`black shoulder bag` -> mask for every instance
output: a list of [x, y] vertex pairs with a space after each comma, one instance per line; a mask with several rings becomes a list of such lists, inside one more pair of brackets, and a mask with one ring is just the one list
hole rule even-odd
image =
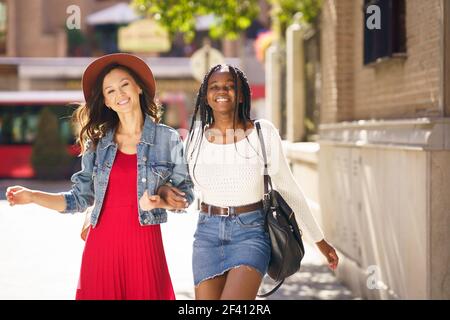
[[266, 297], [274, 293], [283, 283], [284, 279], [294, 274], [300, 269], [301, 261], [305, 253], [302, 238], [302, 234], [295, 219], [295, 216], [293, 211], [278, 192], [273, 189], [271, 179], [268, 173], [268, 169], [267, 158], [264, 141], [259, 122], [255, 122], [258, 135], [264, 160], [264, 196], [263, 200], [265, 215], [265, 227], [269, 234], [271, 243], [271, 256], [268, 269], [268, 275], [277, 283], [273, 289], [266, 293], [257, 295], [260, 297]]

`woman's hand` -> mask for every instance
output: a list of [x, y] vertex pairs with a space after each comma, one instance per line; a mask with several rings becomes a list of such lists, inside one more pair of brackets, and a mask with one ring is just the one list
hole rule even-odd
[[185, 193], [175, 187], [167, 185], [162, 185], [162, 186], [158, 188], [157, 194], [163, 199], [172, 210], [176, 209], [178, 210], [182, 210], [188, 207], [188, 203], [185, 197]]
[[316, 244], [321, 252], [326, 258], [330, 269], [335, 270], [337, 267], [339, 259], [336, 252], [334, 248], [323, 239], [323, 240], [320, 241], [316, 243]]
[[13, 187], [8, 187], [6, 192], [5, 194], [6, 198], [10, 205], [11, 206], [13, 206], [17, 204], [27, 204], [32, 203], [32, 190], [26, 188], [21, 186], [11, 186]]
[[145, 211], [151, 210], [157, 208], [165, 208], [167, 207], [167, 203], [158, 195], [148, 195], [148, 193], [146, 189], [142, 197], [140, 198], [139, 203], [140, 208]]
[[148, 211], [157, 208], [161, 208], [171, 210], [176, 210], [185, 209], [188, 205], [187, 200], [183, 197], [184, 193], [178, 189], [174, 187], [163, 185], [158, 190], [157, 195], [148, 195], [147, 189], [139, 200], [139, 204], [142, 210]]

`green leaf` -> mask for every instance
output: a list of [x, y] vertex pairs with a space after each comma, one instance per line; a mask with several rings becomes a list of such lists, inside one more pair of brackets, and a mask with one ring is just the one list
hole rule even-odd
[[230, 38], [236, 38], [238, 34], [248, 28], [253, 20], [257, 17], [259, 10], [258, 0], [228, 0], [222, 1], [200, 0], [193, 1], [185, 0], [133, 0], [132, 5], [138, 12], [147, 14], [151, 16], [157, 15], [161, 18], [156, 21], [167, 29], [171, 36], [178, 32], [182, 32], [186, 41], [191, 41], [195, 36], [196, 28], [196, 21], [195, 17], [204, 15], [213, 14], [217, 17], [220, 23], [211, 27], [210, 35], [215, 38], [223, 37]]

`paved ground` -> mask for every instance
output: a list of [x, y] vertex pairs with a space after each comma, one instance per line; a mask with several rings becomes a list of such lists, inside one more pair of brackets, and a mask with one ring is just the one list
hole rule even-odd
[[[0, 179], [0, 299], [56, 299], [74, 299], [84, 242], [80, 239], [79, 234], [84, 218], [82, 214], [65, 215], [33, 205], [10, 207], [4, 199], [6, 186], [18, 184], [51, 192], [67, 190], [70, 186], [70, 182], [9, 181]], [[194, 299], [191, 262], [192, 244], [197, 215], [194, 209], [185, 214], [169, 214], [169, 223], [162, 224], [162, 229], [166, 255], [177, 299]], [[279, 290], [268, 299], [355, 299], [351, 292], [336, 280], [333, 274], [324, 263], [324, 259], [315, 248], [306, 243], [306, 252], [301, 271], [287, 280]], [[269, 288], [271, 284], [266, 284], [263, 289]]]

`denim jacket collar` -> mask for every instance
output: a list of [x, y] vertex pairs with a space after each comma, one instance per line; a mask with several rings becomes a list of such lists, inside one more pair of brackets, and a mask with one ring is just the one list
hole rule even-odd
[[[156, 127], [156, 126], [153, 120], [149, 115], [145, 115], [144, 126], [140, 141], [141, 143], [145, 143], [153, 146]], [[106, 134], [100, 141], [100, 147], [101, 149], [105, 149], [110, 146], [115, 144], [114, 139], [115, 129], [110, 129]]]

